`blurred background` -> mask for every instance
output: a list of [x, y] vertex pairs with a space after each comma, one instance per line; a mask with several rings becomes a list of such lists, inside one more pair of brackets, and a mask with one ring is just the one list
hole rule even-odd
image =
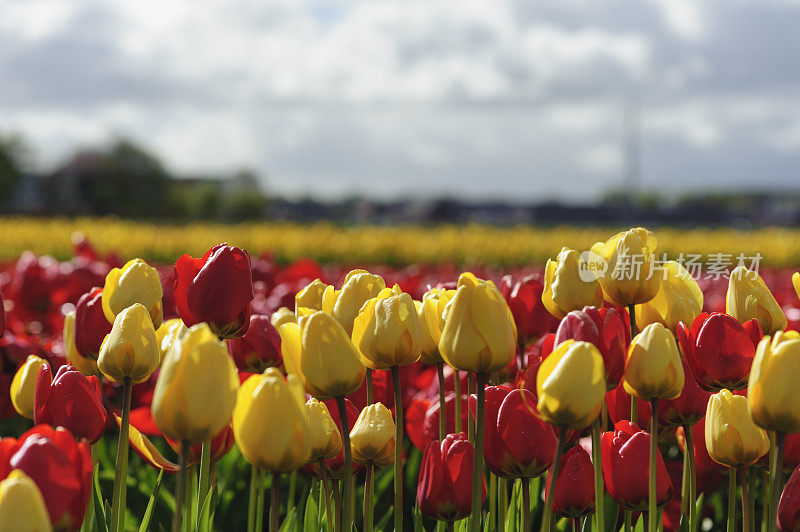
[[0, 0], [0, 203], [3, 213], [117, 216], [162, 221], [209, 220], [260, 220], [374, 222], [481, 222], [493, 224], [695, 224], [743, 227], [800, 224], [800, 2], [788, 0], [635, 0], [532, 2], [527, 0], [211, 1], [136, 2], [39, 0]]

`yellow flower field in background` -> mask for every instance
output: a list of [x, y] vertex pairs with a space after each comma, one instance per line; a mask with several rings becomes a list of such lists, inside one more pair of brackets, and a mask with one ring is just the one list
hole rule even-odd
[[[12, 260], [26, 249], [64, 259], [72, 256], [71, 237], [77, 231], [82, 232], [100, 252], [116, 251], [124, 258], [139, 256], [159, 261], [173, 261], [184, 252], [198, 257], [214, 244], [224, 241], [246, 249], [253, 255], [270, 251], [277, 259], [289, 261], [304, 257], [325, 261], [349, 264], [387, 263], [396, 265], [453, 262], [461, 264], [510, 265], [534, 264], [543, 267], [548, 258], [555, 257], [563, 246], [584, 250], [622, 229], [618, 227], [535, 227], [523, 226], [501, 227], [479, 225], [399, 226], [381, 226], [367, 225], [345, 226], [324, 222], [309, 224], [270, 222], [236, 224], [198, 223], [183, 225], [163, 225], [114, 219], [5, 217], [0, 219], [0, 260]], [[734, 262], [740, 253], [747, 257], [761, 255], [761, 263], [779, 267], [800, 264], [800, 230], [774, 227], [751, 230], [697, 228], [685, 229], [655, 227], [659, 253], [667, 253], [670, 258], [698, 253], [706, 262], [711, 254], [730, 254]]]

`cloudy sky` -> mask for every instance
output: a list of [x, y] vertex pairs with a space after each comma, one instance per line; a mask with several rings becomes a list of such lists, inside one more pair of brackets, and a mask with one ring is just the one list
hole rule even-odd
[[0, 0], [0, 132], [21, 132], [34, 147], [42, 167], [55, 164], [76, 147], [101, 144], [116, 134], [132, 137], [160, 155], [174, 172], [205, 173], [248, 167], [260, 172], [270, 190], [287, 194], [396, 196], [590, 200], [623, 183], [625, 116], [641, 118], [641, 186], [670, 193], [711, 188], [800, 187], [800, 3], [796, 0], [563, 0], [548, 2], [525, 0], [212, 0], [194, 1]]

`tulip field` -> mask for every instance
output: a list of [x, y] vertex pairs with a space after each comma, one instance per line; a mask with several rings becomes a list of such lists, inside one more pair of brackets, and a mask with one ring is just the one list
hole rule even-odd
[[270, 224], [160, 226], [120, 220], [0, 218], [0, 532], [67, 531], [422, 531], [749, 531], [800, 530], [800, 273], [800, 229], [554, 228], [466, 226], [404, 227]]

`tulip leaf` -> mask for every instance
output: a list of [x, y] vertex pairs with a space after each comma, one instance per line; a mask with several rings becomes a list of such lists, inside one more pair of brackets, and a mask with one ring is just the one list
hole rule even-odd
[[415, 532], [425, 532], [425, 530], [422, 522], [422, 518], [418, 504], [415, 504], [414, 508], [412, 512], [413, 522]]
[[604, 498], [604, 513], [605, 517], [604, 530], [616, 530], [616, 526], [618, 521], [620, 510], [618, 505], [608, 493], [605, 493]]
[[101, 531], [108, 531], [108, 519], [99, 483], [99, 462], [95, 464], [93, 479], [93, 496], [95, 499], [94, 503], [95, 521], [97, 525], [97, 529]]
[[690, 528], [689, 518], [686, 514], [682, 514], [681, 517], [679, 527], [679, 532], [689, 532]]
[[705, 503], [705, 493], [700, 493], [700, 494], [696, 502], [695, 518], [695, 522], [693, 524], [693, 528], [692, 532], [697, 532], [699, 524], [702, 519], [701, 518]]
[[381, 518], [380, 521], [375, 524], [374, 529], [377, 530], [387, 530], [389, 521], [393, 518], [393, 506], [390, 506], [385, 512]]
[[644, 532], [646, 516], [645, 513], [641, 513], [639, 518], [633, 530], [633, 532]]
[[296, 508], [292, 508], [287, 515], [278, 531], [281, 532], [288, 532], [294, 528], [294, 525], [297, 518], [296, 512]]
[[517, 525], [518, 521], [519, 489], [520, 485], [516, 480], [513, 484], [511, 495], [508, 506], [506, 516], [505, 530], [509, 532], [514, 532], [518, 529]]
[[214, 493], [214, 487], [212, 486], [209, 490], [204, 499], [200, 513], [198, 525], [198, 532], [206, 532], [211, 530], [212, 519], [211, 514], [211, 503]]
[[139, 528], [139, 532], [146, 532], [148, 529], [160, 488], [163, 476], [163, 470], [161, 470], [152, 491], [152, 494], [149, 500]]
[[[321, 525], [319, 512], [317, 499], [315, 495], [315, 484], [312, 482], [308, 497], [306, 499], [303, 523], [303, 532], [313, 532], [321, 529]], [[323, 512], [325, 511], [323, 505]]]

